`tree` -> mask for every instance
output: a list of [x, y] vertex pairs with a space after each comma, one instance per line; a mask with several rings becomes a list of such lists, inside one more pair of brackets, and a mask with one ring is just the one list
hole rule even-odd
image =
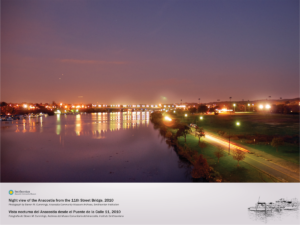
[[160, 133], [164, 138], [167, 132], [167, 130], [166, 126], [161, 126], [160, 129]]
[[172, 136], [172, 132], [168, 131], [167, 132], [165, 136], [166, 138], [170, 139]]
[[192, 171], [192, 177], [195, 178], [203, 178], [208, 179], [210, 176], [210, 169], [206, 159], [200, 154], [194, 161], [193, 164], [194, 167]]
[[205, 137], [205, 133], [203, 128], [201, 127], [199, 128], [198, 126], [196, 129], [197, 133], [196, 131], [196, 136], [198, 136], [199, 140], [199, 144], [200, 142], [201, 137]]
[[192, 107], [194, 108], [190, 108], [189, 110], [190, 114], [191, 112], [192, 114], [197, 112], [196, 108]]
[[176, 134], [177, 137], [184, 136], [185, 138], [185, 143], [186, 141], [186, 135], [189, 134], [190, 130], [191, 132], [191, 128], [189, 126], [185, 125], [181, 126], [180, 126]]
[[278, 137], [277, 138], [275, 137], [272, 139], [271, 146], [276, 148], [276, 152], [278, 152], [278, 146], [285, 144], [284, 143], [283, 139]]
[[152, 114], [151, 112], [150, 118], [151, 122], [155, 124], [153, 125], [156, 125], [156, 127], [160, 126], [162, 123], [162, 117], [163, 117], [161, 112], [153, 112]]
[[215, 112], [217, 108], [218, 110], [219, 106], [217, 104], [217, 106], [209, 108], [209, 112]]
[[222, 148], [218, 148], [218, 150], [214, 152], [215, 156], [218, 158], [218, 162], [219, 164], [219, 159], [224, 156], [225, 156], [224, 152]]
[[205, 105], [200, 105], [198, 108], [198, 112], [203, 113], [207, 112], [208, 111], [208, 107]]
[[52, 101], [52, 105], [54, 106], [58, 106], [56, 102], [54, 101]]
[[9, 105], [5, 102], [1, 102], [0, 105], [1, 107]]
[[245, 157], [245, 152], [237, 149], [237, 150], [234, 151], [233, 155], [233, 159], [238, 161], [237, 167], [238, 165], [239, 167], [239, 161], [242, 161]]

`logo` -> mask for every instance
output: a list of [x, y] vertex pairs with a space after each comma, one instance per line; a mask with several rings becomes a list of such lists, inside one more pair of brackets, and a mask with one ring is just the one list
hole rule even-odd
[[14, 191], [13, 190], [9, 190], [8, 194], [9, 193], [11, 195], [15, 194], [14, 193]]

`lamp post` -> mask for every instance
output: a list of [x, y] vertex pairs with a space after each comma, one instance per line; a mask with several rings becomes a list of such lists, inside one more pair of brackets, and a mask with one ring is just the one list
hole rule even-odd
[[[229, 149], [228, 153], [230, 156], [230, 128], [229, 131]], [[236, 122], [236, 125], [239, 126], [240, 126], [240, 122]]]
[[[230, 110], [231, 108], [231, 98], [233, 97], [229, 97], [230, 99]], [[230, 113], [231, 115], [231, 110]]]
[[234, 108], [234, 112], [235, 112], [235, 108], [236, 104], [235, 103], [233, 104]]
[[230, 155], [230, 128], [229, 131], [229, 148], [228, 155]]

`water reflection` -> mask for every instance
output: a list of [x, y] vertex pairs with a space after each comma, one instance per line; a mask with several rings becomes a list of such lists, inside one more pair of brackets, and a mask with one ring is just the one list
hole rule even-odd
[[154, 129], [149, 119], [150, 114], [146, 112], [123, 113], [102, 113], [67, 115], [58, 115], [40, 118], [32, 118], [18, 121], [2, 122], [2, 131], [2, 153], [1, 164], [2, 182], [133, 182], [182, 182], [191, 181], [189, 167], [183, 167], [178, 156], [161, 138], [159, 131]]

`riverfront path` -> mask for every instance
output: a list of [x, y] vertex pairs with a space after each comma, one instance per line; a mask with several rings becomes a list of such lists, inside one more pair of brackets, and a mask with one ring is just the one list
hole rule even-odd
[[[286, 161], [277, 157], [272, 156], [256, 149], [240, 144], [230, 141], [230, 147], [231, 151], [238, 149], [247, 152], [243, 161], [275, 178], [279, 181], [284, 182], [300, 182], [299, 169], [299, 165], [294, 164]], [[228, 150], [229, 146], [228, 139], [223, 138], [205, 130], [205, 136], [202, 140], [216, 146], [220, 146]], [[194, 135], [194, 131], [190, 134]]]

